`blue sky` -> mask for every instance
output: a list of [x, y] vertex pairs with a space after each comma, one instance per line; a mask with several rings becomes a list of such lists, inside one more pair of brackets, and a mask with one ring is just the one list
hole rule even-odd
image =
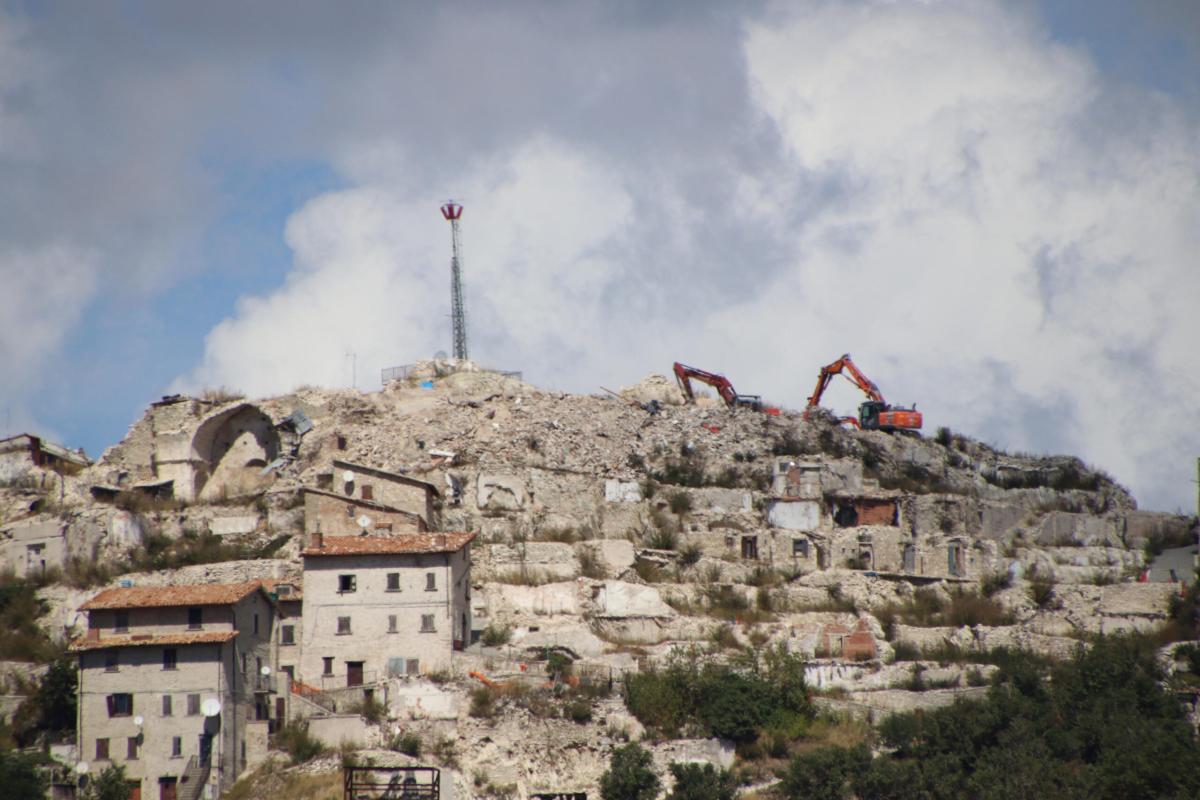
[[[729, 373], [741, 390], [800, 407], [820, 365], [849, 349], [894, 401], [919, 403], [928, 420], [1016, 450], [1075, 453], [1115, 474], [1150, 508], [1190, 507], [1197, 434], [1169, 421], [1192, 412], [1197, 324], [1185, 299], [1197, 297], [1199, 18], [1194, 2], [979, 2], [450, 4], [414, 5], [58, 3], [0, 3], [0, 278], [8, 289], [0, 300], [0, 406], [6, 431], [37, 430], [99, 455], [162, 393], [223, 385], [259, 394], [350, 380], [346, 352], [357, 354], [360, 388], [375, 388], [379, 368], [447, 349], [447, 233], [436, 206], [451, 195], [465, 201], [465, 261], [474, 355], [544, 385], [578, 391], [634, 381], [679, 359]], [[858, 399], [843, 389], [830, 402], [848, 412]]]

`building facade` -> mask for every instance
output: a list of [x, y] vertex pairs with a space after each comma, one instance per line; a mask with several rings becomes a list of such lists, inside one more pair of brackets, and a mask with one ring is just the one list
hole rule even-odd
[[368, 684], [397, 676], [434, 672], [449, 668], [452, 651], [466, 646], [470, 636], [470, 544], [476, 536], [468, 533], [431, 533], [384, 537], [371, 536], [339, 537], [314, 533], [304, 553], [303, 597], [304, 605], [299, 679], [310, 686], [327, 689]]
[[214, 798], [232, 785], [241, 772], [264, 756], [275, 685], [272, 642], [276, 610], [258, 581], [235, 584], [130, 587], [105, 590], [80, 607], [89, 614], [87, 632], [68, 646], [78, 656], [78, 742], [81, 759], [96, 773], [113, 763], [122, 764], [135, 787], [134, 797], [182, 800]]

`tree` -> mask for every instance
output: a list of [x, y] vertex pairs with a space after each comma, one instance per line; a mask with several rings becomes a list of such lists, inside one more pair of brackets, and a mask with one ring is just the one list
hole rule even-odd
[[81, 800], [129, 800], [131, 792], [131, 787], [123, 766], [118, 764], [112, 764], [90, 780], [82, 795]]
[[24, 747], [33, 744], [40, 733], [47, 732], [55, 733], [74, 730], [76, 720], [76, 702], [77, 672], [74, 660], [64, 657], [52, 662], [35, 692], [23, 701], [14, 715], [13, 722], [17, 739]]
[[732, 773], [726, 770], [719, 770], [709, 763], [672, 763], [669, 768], [675, 780], [675, 786], [666, 800], [733, 800], [736, 791], [737, 783]]
[[20, 798], [44, 798], [47, 782], [44, 776], [37, 768], [37, 759], [33, 756], [11, 750], [0, 750], [0, 786], [5, 797]]
[[610, 768], [601, 776], [600, 787], [602, 800], [652, 800], [657, 796], [660, 786], [660, 780], [653, 770], [651, 754], [635, 742], [615, 749], [610, 761]]
[[852, 779], [858, 774], [867, 771], [871, 763], [871, 753], [864, 744], [851, 749], [833, 746], [820, 748], [800, 755], [793, 759], [783, 777], [782, 786], [784, 796], [790, 800], [843, 800], [850, 796]]

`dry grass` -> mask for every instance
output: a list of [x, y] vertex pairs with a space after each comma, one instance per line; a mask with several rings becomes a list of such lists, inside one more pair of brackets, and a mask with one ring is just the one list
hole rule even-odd
[[274, 762], [270, 762], [245, 776], [228, 791], [221, 795], [221, 800], [257, 800], [269, 797], [284, 797], [290, 800], [341, 800], [343, 792], [342, 775], [340, 768], [318, 773], [303, 773], [286, 770]]

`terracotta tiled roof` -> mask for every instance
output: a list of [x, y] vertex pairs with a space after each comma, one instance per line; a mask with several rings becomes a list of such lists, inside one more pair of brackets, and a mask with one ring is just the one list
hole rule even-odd
[[262, 587], [258, 580], [231, 584], [207, 584], [113, 588], [103, 591], [81, 606], [80, 610], [186, 606], [229, 605], [237, 602]]
[[475, 539], [475, 534], [460, 532], [442, 533], [402, 534], [390, 537], [370, 536], [323, 536], [323, 547], [310, 546], [303, 551], [304, 556], [309, 557], [372, 554], [423, 554], [456, 552]]
[[93, 638], [81, 637], [74, 640], [68, 646], [68, 651], [75, 652], [121, 647], [142, 646], [184, 645], [228, 642], [237, 636], [237, 631], [214, 631], [212, 632], [185, 632], [169, 634], [143, 634], [107, 636]]

